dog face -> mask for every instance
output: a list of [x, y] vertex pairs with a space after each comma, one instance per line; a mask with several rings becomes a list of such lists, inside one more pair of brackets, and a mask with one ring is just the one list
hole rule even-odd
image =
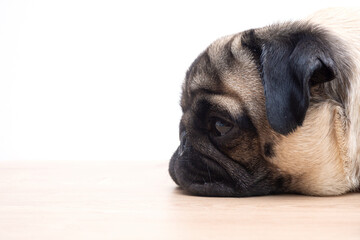
[[[341, 58], [345, 56], [344, 52], [338, 56], [338, 41], [325, 32], [306, 24], [290, 23], [248, 31], [219, 39], [207, 48], [193, 63], [186, 74], [181, 101], [183, 114], [180, 124], [180, 145], [170, 160], [169, 171], [172, 178], [179, 186], [192, 194], [211, 196], [247, 196], [291, 192], [316, 195], [341, 194], [348, 189], [341, 155], [346, 155], [346, 148], [343, 143], [345, 138], [344, 134], [343, 113], [341, 106], [328, 97], [334, 79], [341, 79], [348, 70]], [[339, 88], [338, 95], [342, 94]]]

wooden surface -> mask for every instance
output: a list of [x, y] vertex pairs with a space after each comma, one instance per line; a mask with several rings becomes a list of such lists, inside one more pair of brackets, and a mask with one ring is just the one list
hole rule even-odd
[[338, 197], [312, 197], [289, 195], [242, 198], [212, 198], [188, 196], [175, 186], [167, 172], [167, 162], [150, 163], [146, 162], [125, 163], [119, 162], [47, 162], [0, 162], [0, 240], [17, 239], [87, 239], [248, 239], [360, 239], [360, 194], [350, 194]]

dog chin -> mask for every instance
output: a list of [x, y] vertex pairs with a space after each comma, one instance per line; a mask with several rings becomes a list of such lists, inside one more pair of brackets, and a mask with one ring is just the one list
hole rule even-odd
[[245, 196], [248, 194], [242, 194], [237, 189], [236, 181], [233, 180], [223, 167], [215, 161], [199, 154], [195, 154], [191, 151], [179, 157], [178, 149], [173, 155], [170, 161], [169, 170], [170, 175], [176, 184], [180, 186], [185, 191], [192, 195], [205, 196], [231, 197], [234, 196]]

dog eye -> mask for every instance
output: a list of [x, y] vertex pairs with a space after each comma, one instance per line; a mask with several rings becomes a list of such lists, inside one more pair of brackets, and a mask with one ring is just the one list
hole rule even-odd
[[233, 127], [234, 126], [230, 123], [226, 121], [219, 118], [213, 118], [211, 122], [212, 127], [211, 128], [212, 131], [215, 136], [223, 136], [230, 132]]

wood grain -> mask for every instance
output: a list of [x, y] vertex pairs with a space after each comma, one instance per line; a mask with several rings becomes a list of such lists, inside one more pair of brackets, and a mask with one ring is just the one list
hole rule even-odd
[[1, 161], [0, 166], [0, 239], [147, 239], [360, 239], [360, 194], [355, 193], [337, 197], [311, 197], [296, 195], [288, 195], [242, 198], [214, 198], [190, 196], [183, 193], [171, 180], [167, 172], [167, 162], [72, 162], [68, 161], [56, 162], [21, 162]]

